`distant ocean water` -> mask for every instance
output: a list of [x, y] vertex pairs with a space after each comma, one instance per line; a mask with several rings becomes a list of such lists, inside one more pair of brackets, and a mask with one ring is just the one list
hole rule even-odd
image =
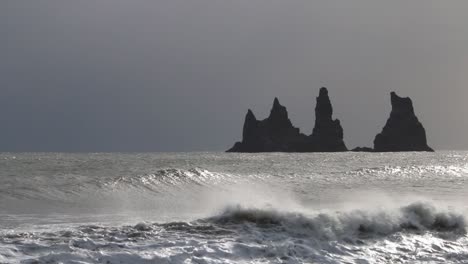
[[264, 154], [189, 153], [120, 154], [0, 153], [0, 263], [468, 263], [468, 237], [466, 233], [468, 210], [468, 152], [441, 151], [433, 153], [330, 153], [295, 154], [274, 153]]

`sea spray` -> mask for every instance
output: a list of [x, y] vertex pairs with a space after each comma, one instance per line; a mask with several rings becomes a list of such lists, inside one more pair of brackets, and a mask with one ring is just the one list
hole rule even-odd
[[347, 237], [380, 236], [386, 236], [398, 232], [414, 232], [418, 233], [427, 232], [451, 232], [457, 235], [462, 235], [466, 234], [466, 226], [465, 215], [442, 209], [438, 209], [434, 206], [427, 203], [416, 202], [409, 205], [398, 208], [394, 210], [383, 211], [379, 210], [357, 210], [349, 212], [337, 212], [333, 214], [320, 213], [308, 216], [300, 213], [282, 212], [270, 209], [264, 210], [265, 209], [245, 208], [238, 206], [228, 207], [222, 214], [206, 219], [206, 221], [222, 225], [228, 225], [248, 223], [252, 223], [259, 227], [267, 228], [280, 226], [292, 235], [307, 236], [319, 239], [335, 240]]
[[322, 153], [302, 154], [298, 153], [240, 154], [209, 153], [71, 154], [52, 153], [38, 154], [0, 154], [0, 262], [7, 263], [278, 263], [468, 263], [468, 240], [466, 228], [468, 178], [466, 163], [468, 152], [438, 152], [433, 153]]
[[[5, 262], [15, 259], [28, 263], [43, 263], [69, 261], [88, 263], [119, 263], [123, 262], [140, 263], [156, 262], [161, 263], [181, 263], [189, 259], [195, 262], [215, 263], [243, 262], [290, 262], [294, 263], [311, 262], [329, 263], [344, 262], [365, 257], [371, 250], [373, 260], [401, 262], [412, 259], [438, 260], [450, 252], [457, 261], [468, 255], [465, 217], [459, 213], [425, 203], [417, 202], [401, 206], [395, 210], [384, 211], [363, 209], [348, 212], [322, 213], [307, 215], [301, 213], [280, 211], [272, 209], [244, 208], [240, 206], [232, 206], [225, 209], [221, 214], [189, 222], [145, 223], [121, 226], [95, 225], [86, 225], [64, 230], [52, 230], [45, 232], [3, 232], [0, 237], [0, 255]], [[419, 250], [426, 252], [413, 252], [414, 243], [418, 243]]]

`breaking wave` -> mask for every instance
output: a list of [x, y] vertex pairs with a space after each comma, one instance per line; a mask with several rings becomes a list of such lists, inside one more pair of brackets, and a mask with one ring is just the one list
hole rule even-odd
[[0, 157], [1, 176], [0, 193], [0, 263], [262, 263], [468, 263], [467, 208], [466, 204], [468, 179], [467, 152], [456, 153], [416, 154], [363, 154], [359, 153], [327, 154], [260, 154], [250, 155], [214, 153], [134, 154], [19, 154], [7, 159]]
[[359, 210], [341, 213], [323, 213], [312, 216], [308, 216], [298, 213], [284, 213], [273, 210], [254, 209], [244, 208], [237, 206], [228, 208], [220, 215], [206, 219], [205, 221], [222, 225], [228, 225], [248, 223], [264, 228], [279, 227], [292, 235], [301, 236], [306, 236], [324, 240], [334, 240], [354, 237], [377, 236], [385, 236], [400, 232], [414, 232], [418, 233], [425, 232], [450, 232], [456, 235], [462, 235], [466, 234], [466, 220], [463, 214], [438, 209], [431, 204], [418, 202], [389, 211], [370, 210], [372, 211]]
[[333, 263], [354, 262], [358, 260], [363, 263], [384, 263], [420, 261], [438, 262], [442, 260], [461, 262], [468, 260], [468, 243], [466, 235], [466, 220], [463, 214], [439, 208], [431, 204], [418, 202], [390, 210], [358, 210], [347, 212], [321, 213], [308, 215], [301, 213], [283, 212], [271, 209], [244, 208], [237, 206], [227, 208], [221, 213], [214, 216], [190, 222], [144, 223], [119, 227], [95, 225], [87, 225], [65, 230], [57, 230], [45, 232], [7, 232], [0, 235], [0, 262], [8, 262], [14, 260], [24, 263], [185, 263], [256, 263], [260, 262], [273, 263], [302, 263], [306, 262]]

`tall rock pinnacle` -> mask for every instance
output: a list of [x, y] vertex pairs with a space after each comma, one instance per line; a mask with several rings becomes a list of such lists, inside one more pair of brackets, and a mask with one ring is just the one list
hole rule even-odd
[[252, 111], [249, 109], [247, 114], [246, 115], [243, 130], [243, 138], [249, 141], [251, 141], [255, 140], [255, 133], [257, 129], [259, 123], [256, 118]]
[[434, 151], [427, 144], [426, 133], [424, 128], [415, 115], [411, 99], [407, 97], [405, 98], [399, 97], [395, 92], [391, 92], [391, 100], [392, 110], [389, 118], [381, 133], [376, 136], [374, 140], [374, 151], [382, 152], [399, 151]]
[[323, 87], [320, 90], [319, 95], [317, 98], [316, 106], [315, 110], [316, 118], [315, 124], [316, 126], [319, 124], [332, 120], [333, 109], [328, 95], [328, 91], [327, 88]]
[[313, 132], [311, 136], [312, 142], [312, 147], [313, 151], [324, 152], [329, 152], [348, 151], [343, 140], [343, 130], [340, 123], [338, 119], [332, 120], [333, 111], [332, 106], [328, 95], [328, 91], [325, 87], [321, 87], [319, 95], [317, 98], [317, 102], [315, 110], [315, 125]]

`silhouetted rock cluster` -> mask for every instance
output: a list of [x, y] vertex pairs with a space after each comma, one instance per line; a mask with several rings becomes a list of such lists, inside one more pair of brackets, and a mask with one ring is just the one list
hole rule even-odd
[[395, 92], [391, 92], [391, 100], [392, 110], [389, 118], [381, 133], [376, 136], [374, 140], [374, 151], [379, 152], [419, 151], [434, 151], [427, 144], [426, 133], [424, 128], [415, 115], [411, 99], [407, 97], [405, 98], [399, 97]]
[[249, 109], [245, 118], [242, 142], [238, 142], [227, 152], [313, 152], [348, 151], [343, 141], [343, 132], [339, 120], [332, 120], [332, 107], [328, 96], [328, 92], [326, 88], [321, 88], [319, 97], [317, 97], [316, 118], [315, 127], [311, 136], [307, 136], [301, 133], [299, 129], [293, 126], [288, 116], [287, 109], [279, 103], [279, 99], [275, 98], [269, 117], [261, 121], [258, 121], [251, 110]]
[[[237, 142], [228, 152], [337, 152], [348, 151], [343, 139], [343, 130], [338, 119], [332, 120], [333, 110], [326, 88], [321, 87], [315, 110], [315, 125], [312, 134], [308, 136], [301, 133], [299, 129], [293, 126], [289, 118], [286, 108], [280, 104], [277, 98], [275, 98], [269, 117], [261, 121], [257, 120], [250, 108], [245, 118], [243, 130], [243, 138], [241, 142]], [[377, 135], [374, 141], [374, 148], [362, 147], [355, 148], [351, 151], [362, 152], [415, 151], [433, 151], [427, 144], [425, 129], [415, 115], [411, 99], [399, 97], [396, 93], [391, 92], [392, 113], [381, 133]]]
[[295, 152], [300, 147], [305, 145], [307, 137], [299, 132], [299, 129], [294, 127], [289, 119], [286, 108], [280, 104], [278, 99], [275, 98], [269, 117], [261, 121], [258, 121], [251, 110], [249, 109], [245, 119], [243, 131], [243, 138], [242, 142], [237, 142], [228, 152]]

